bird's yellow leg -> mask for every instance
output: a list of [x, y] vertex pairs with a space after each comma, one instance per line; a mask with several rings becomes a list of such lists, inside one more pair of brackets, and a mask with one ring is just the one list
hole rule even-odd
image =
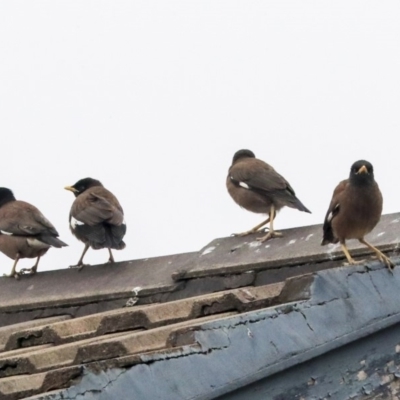
[[87, 266], [88, 265], [83, 263], [83, 259], [86, 253], [89, 248], [89, 244], [85, 244], [85, 246], [82, 254], [77, 264], [75, 265], [71, 265], [70, 268], [78, 268], [80, 270], [85, 266]]
[[15, 259], [12, 269], [10, 274], [3, 274], [3, 276], [10, 277], [16, 277], [14, 278], [19, 279], [19, 274], [20, 273], [16, 272], [16, 267], [18, 262], [20, 258], [19, 252], [18, 254], [17, 252]]
[[393, 262], [384, 254], [378, 249], [369, 243], [363, 238], [358, 240], [365, 245], [373, 251], [375, 252], [379, 260], [385, 264], [391, 272], [394, 267], [395, 266]]
[[345, 243], [346, 242], [341, 243], [342, 250], [344, 253], [348, 261], [348, 262], [343, 265], [356, 265], [361, 264], [365, 262], [365, 260], [361, 260], [355, 261], [351, 256], [349, 252]]
[[283, 234], [274, 230], [273, 223], [276, 216], [276, 213], [274, 205], [272, 205], [271, 204], [269, 217], [270, 221], [269, 232], [264, 236], [256, 239], [259, 240], [257, 241], [264, 242], [275, 237], [281, 237], [284, 235]]
[[256, 232], [270, 221], [270, 217], [267, 218], [267, 219], [253, 228], [247, 231], [240, 233], [236, 233], [232, 235], [236, 236], [245, 236]]
[[109, 253], [109, 258], [108, 262], [110, 263], [114, 263], [115, 262], [114, 259], [111, 249], [110, 248], [108, 249]]

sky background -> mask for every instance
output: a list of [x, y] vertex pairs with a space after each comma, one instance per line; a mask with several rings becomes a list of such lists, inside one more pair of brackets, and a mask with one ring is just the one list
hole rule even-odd
[[[334, 188], [341, 179], [347, 178], [352, 162], [365, 158], [374, 164], [376, 178], [384, 196], [384, 213], [400, 211], [399, 189], [400, 73], [400, 1], [238, 1], [234, 0], [170, 1], [18, 1], [0, 1], [0, 78], [1, 186], [12, 188], [17, 198], [35, 204], [55, 226], [69, 248], [50, 250], [40, 263], [39, 270], [64, 268], [77, 262], [84, 246], [69, 232], [68, 215], [74, 196], [62, 188], [88, 176], [98, 179], [118, 197], [124, 209], [127, 223], [126, 249], [115, 253], [117, 261], [157, 256], [198, 250], [215, 238], [250, 229], [265, 217], [242, 209], [233, 202], [225, 189], [225, 179], [235, 150], [247, 148], [271, 165], [290, 182], [299, 198], [313, 213], [309, 214], [286, 208], [281, 211], [275, 223], [275, 229], [322, 223]], [[94, 264], [108, 260], [107, 250], [90, 250], [84, 261]], [[0, 273], [11, 271], [12, 260], [0, 254]], [[20, 268], [33, 266], [33, 260], [21, 260]]]

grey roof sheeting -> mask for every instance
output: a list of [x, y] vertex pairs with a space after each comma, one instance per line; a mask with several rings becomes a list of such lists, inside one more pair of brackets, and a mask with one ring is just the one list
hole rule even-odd
[[[17, 399], [53, 385], [63, 388], [66, 378], [68, 383], [71, 377], [79, 376], [81, 372], [81, 365], [101, 361], [117, 359], [161, 349], [163, 350], [177, 346], [175, 332], [194, 328], [209, 320], [222, 318], [231, 315], [280, 303], [286, 299], [285, 283], [237, 289], [173, 302], [127, 308], [63, 321], [49, 323], [33, 327], [14, 332], [1, 340], [5, 343], [4, 350], [0, 355], [0, 394], [6, 399]], [[21, 374], [24, 378], [25, 394], [18, 386], [21, 382]], [[60, 370], [59, 374], [55, 376], [55, 370]], [[30, 387], [27, 381], [32, 381]], [[13, 389], [18, 387], [18, 393]], [[66, 371], [65, 375], [60, 371]]]
[[[397, 289], [400, 282], [400, 272], [396, 271], [394, 277], [377, 263], [372, 263], [367, 266], [345, 267], [313, 274], [311, 279], [305, 276], [304, 283], [310, 293], [310, 299], [236, 315], [228, 316], [199, 323], [190, 327], [182, 327], [174, 332], [176, 347], [167, 350], [150, 352], [127, 362], [129, 368], [110, 368], [94, 374], [90, 366], [86, 367], [83, 379], [74, 386], [56, 393], [34, 397], [39, 400], [78, 399], [163, 399], [168, 400], [191, 399], [211, 399], [269, 376], [400, 322], [400, 293]], [[366, 310], [365, 304], [371, 305]]]
[[[41, 398], [122, 398], [122, 392], [133, 394], [139, 398], [212, 398], [349, 342], [392, 323], [397, 318], [396, 301], [386, 303], [389, 292], [380, 297], [383, 286], [389, 291], [398, 287], [398, 271], [393, 276], [378, 262], [368, 261], [365, 267], [336, 268], [344, 262], [339, 247], [319, 246], [321, 225], [287, 230], [284, 238], [259, 245], [254, 235], [242, 238], [232, 237], [215, 240], [199, 252], [105, 265], [86, 267], [81, 271], [67, 269], [40, 273], [35, 276], [24, 276], [18, 281], [7, 278], [0, 278], [0, 390], [0, 399], [11, 400], [37, 395]], [[399, 214], [385, 215], [369, 239], [384, 251], [396, 253], [400, 237]], [[369, 312], [364, 309], [349, 320], [349, 311], [360, 307], [360, 290], [353, 287], [358, 278], [366, 293], [365, 302], [380, 299], [380, 309]], [[368, 248], [356, 248], [359, 254], [369, 254]], [[281, 341], [285, 338], [289, 342], [284, 350]], [[251, 367], [251, 357], [258, 361]], [[58, 391], [65, 387], [71, 387], [65, 392]], [[264, 337], [266, 329], [272, 336]], [[261, 344], [270, 343], [265, 350]], [[332, 330], [329, 326], [336, 317]], [[43, 394], [54, 390], [52, 395]]]

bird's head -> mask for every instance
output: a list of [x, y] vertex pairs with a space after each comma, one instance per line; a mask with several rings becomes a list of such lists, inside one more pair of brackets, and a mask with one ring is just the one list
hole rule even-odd
[[2, 187], [0, 187], [0, 207], [7, 203], [11, 201], [15, 201], [16, 200], [14, 196], [12, 191], [10, 189]]
[[74, 193], [75, 197], [76, 197], [81, 194], [88, 189], [95, 186], [103, 186], [100, 181], [90, 178], [84, 178], [75, 183], [74, 185], [70, 186], [66, 186], [65, 189], [70, 191]]
[[350, 181], [356, 183], [369, 183], [374, 181], [374, 178], [373, 167], [371, 163], [365, 160], [359, 160], [354, 163], [351, 168], [350, 175]]
[[235, 164], [239, 159], [248, 158], [255, 158], [255, 154], [251, 151], [247, 149], [241, 149], [236, 152], [233, 157], [232, 164]]

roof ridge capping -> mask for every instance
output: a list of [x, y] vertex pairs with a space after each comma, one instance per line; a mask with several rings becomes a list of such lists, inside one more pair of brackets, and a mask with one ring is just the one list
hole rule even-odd
[[[176, 269], [172, 276], [175, 281], [229, 274], [238, 274], [251, 271], [270, 270], [307, 264], [340, 261], [345, 258], [341, 248], [340, 244], [331, 244], [327, 246], [321, 246], [322, 230], [322, 224], [318, 224], [281, 230], [284, 234], [282, 238], [274, 239], [264, 243], [256, 240], [260, 233], [253, 234], [243, 237], [234, 236], [219, 238], [212, 241], [204, 247], [192, 258]], [[366, 236], [373, 245], [383, 252], [398, 252], [400, 244], [400, 213], [384, 214], [377, 226], [370, 234]], [[370, 249], [355, 240], [350, 240], [346, 242], [354, 257], [373, 254]]]

